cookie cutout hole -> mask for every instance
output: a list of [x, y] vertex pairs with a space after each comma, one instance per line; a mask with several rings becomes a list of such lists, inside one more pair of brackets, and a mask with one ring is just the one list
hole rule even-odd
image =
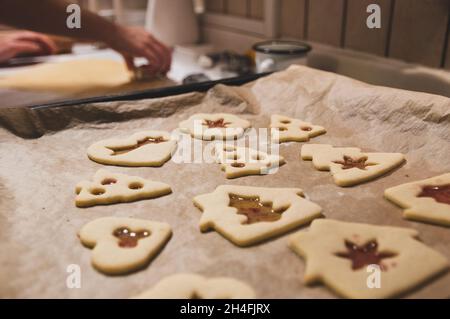
[[444, 204], [450, 205], [450, 184], [446, 184], [448, 185], [429, 185], [423, 186], [421, 192], [416, 196], [419, 197], [424, 197], [433, 198], [436, 202]]
[[282, 213], [288, 208], [277, 211], [273, 209], [273, 202], [262, 202], [258, 196], [248, 196], [250, 197], [234, 194], [229, 194], [229, 206], [237, 209], [237, 214], [244, 215], [248, 218], [243, 224], [251, 224], [261, 222], [274, 222], [282, 218]]
[[143, 183], [139, 182], [133, 182], [128, 185], [129, 189], [136, 190], [142, 189], [144, 187]]
[[235, 150], [236, 149], [232, 146], [224, 146], [223, 149], [223, 151], [227, 152], [231, 152]]
[[366, 163], [367, 161], [367, 157], [356, 158], [352, 158], [351, 156], [344, 155], [342, 160], [337, 161], [333, 161], [333, 163], [338, 164], [340, 164], [343, 170], [351, 169], [352, 168], [356, 168], [362, 170], [366, 170], [367, 167], [376, 165], [378, 164], [372, 163]]
[[75, 191], [76, 195], [79, 195], [81, 192], [81, 188], [77, 188]]
[[137, 231], [133, 231], [126, 227], [121, 227], [114, 230], [113, 235], [119, 239], [118, 246], [124, 248], [132, 248], [137, 246], [139, 240], [147, 237], [150, 236], [150, 231], [146, 230]]
[[231, 166], [237, 168], [241, 168], [245, 167], [245, 164], [243, 163], [234, 162], [236, 163], [232, 163]]
[[287, 128], [283, 127], [282, 127], [275, 128], [279, 131], [287, 131]]
[[105, 193], [105, 189], [99, 188], [94, 188], [96, 189], [92, 189], [90, 192], [92, 195], [99, 196], [104, 194]]
[[262, 161], [266, 159], [266, 157], [265, 156], [261, 154], [256, 154], [258, 155], [254, 155], [253, 154], [252, 159], [258, 161]]
[[215, 120], [211, 120], [205, 119], [203, 123], [202, 124], [203, 126], [207, 126], [209, 128], [227, 128], [228, 125], [232, 123], [230, 122], [226, 122], [222, 117], [221, 119]]
[[303, 126], [299, 128], [303, 131], [312, 131], [312, 128], [308, 126]]
[[106, 178], [102, 180], [101, 184], [104, 185], [109, 185], [117, 183], [117, 180], [113, 178]]
[[381, 270], [386, 271], [387, 267], [383, 262], [384, 259], [391, 258], [397, 256], [397, 254], [389, 251], [378, 251], [378, 243], [375, 239], [367, 241], [364, 245], [360, 245], [347, 239], [345, 239], [344, 243], [346, 250], [345, 252], [339, 252], [334, 255], [341, 258], [349, 259], [352, 264], [352, 270], [358, 270], [366, 266], [373, 264], [379, 265]]
[[140, 140], [138, 140], [136, 144], [131, 146], [115, 148], [116, 147], [108, 147], [109, 149], [113, 151], [113, 152], [112, 156], [121, 155], [125, 154], [144, 146], [150, 144], [157, 144], [162, 143], [167, 141], [164, 137], [160, 136], [156, 137], [146, 137]]
[[292, 122], [289, 120], [281, 120], [280, 123], [285, 124], [289, 124]]

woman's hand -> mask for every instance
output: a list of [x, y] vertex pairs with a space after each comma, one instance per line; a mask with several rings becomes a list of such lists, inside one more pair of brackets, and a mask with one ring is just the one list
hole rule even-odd
[[20, 31], [9, 35], [0, 37], [0, 63], [6, 62], [10, 59], [20, 55], [26, 54], [31, 55], [50, 55], [56, 53], [57, 49], [56, 45], [52, 39], [45, 35], [38, 33], [26, 31]]
[[133, 60], [135, 58], [146, 58], [149, 64], [145, 68], [146, 75], [166, 74], [170, 70], [172, 50], [159, 41], [144, 29], [136, 27], [127, 27], [119, 26], [117, 34], [111, 35], [111, 39], [108, 44], [115, 50], [122, 54], [130, 70], [134, 70], [135, 66]]

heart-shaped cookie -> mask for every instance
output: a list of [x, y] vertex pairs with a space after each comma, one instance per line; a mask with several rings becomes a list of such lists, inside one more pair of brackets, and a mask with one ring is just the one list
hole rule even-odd
[[135, 297], [139, 299], [251, 299], [255, 298], [255, 294], [252, 288], [240, 281], [233, 278], [222, 277], [208, 278], [195, 274], [188, 274], [177, 274], [165, 278], [159, 282], [152, 288]]
[[94, 220], [83, 226], [79, 232], [79, 237], [83, 245], [93, 249], [91, 261], [93, 266], [100, 272], [110, 275], [114, 275], [128, 273], [145, 267], [171, 237], [171, 227], [165, 223], [129, 218], [107, 217]]
[[87, 153], [89, 158], [94, 161], [103, 164], [123, 166], [162, 166], [165, 162], [169, 160], [176, 149], [177, 143], [175, 138], [171, 137], [170, 133], [163, 131], [143, 131], [134, 134], [127, 138], [117, 138], [102, 140], [93, 144], [88, 148]]

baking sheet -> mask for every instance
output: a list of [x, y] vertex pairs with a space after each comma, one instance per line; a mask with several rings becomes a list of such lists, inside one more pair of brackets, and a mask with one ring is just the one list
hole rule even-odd
[[[208, 276], [232, 276], [253, 286], [259, 298], [331, 298], [336, 296], [323, 285], [307, 287], [302, 282], [305, 263], [287, 247], [288, 234], [249, 248], [236, 247], [216, 232], [200, 233], [198, 223], [201, 212], [193, 206], [192, 199], [196, 195], [211, 192], [220, 184], [302, 188], [311, 200], [322, 206], [325, 217], [346, 221], [417, 228], [423, 242], [450, 258], [450, 228], [402, 220], [402, 209], [383, 199], [384, 188], [441, 174], [450, 171], [450, 99], [438, 96], [373, 86], [334, 74], [296, 66], [240, 87], [217, 86], [206, 93], [194, 93], [158, 99], [127, 102], [112, 102], [36, 110], [0, 109], [0, 297], [75, 298], [127, 298], [149, 288], [165, 276], [180, 272], [194, 272]], [[271, 114], [277, 113], [300, 118], [328, 128], [327, 134], [313, 139], [312, 143], [328, 143], [338, 146], [357, 146], [366, 151], [403, 152], [408, 157], [405, 165], [382, 178], [350, 188], [341, 188], [333, 184], [330, 173], [315, 171], [310, 161], [301, 161], [299, 157], [301, 143], [283, 144], [279, 151], [288, 161], [276, 174], [227, 180], [217, 164], [178, 164], [171, 161], [160, 168], [142, 168], [106, 167], [112, 171], [141, 176], [170, 184], [174, 194], [151, 200], [82, 209], [74, 206], [74, 187], [81, 179], [90, 179], [96, 171], [104, 166], [88, 160], [86, 153], [87, 146], [98, 140], [117, 136], [126, 136], [143, 129], [174, 130], [180, 121], [198, 112], [227, 112], [237, 114], [251, 121], [255, 128], [268, 127]], [[147, 268], [129, 275], [110, 277], [97, 272], [90, 265], [91, 250], [82, 246], [76, 234], [82, 225], [96, 218], [106, 216], [135, 217], [167, 222], [172, 226], [174, 236]], [[450, 297], [450, 273], [446, 273], [406, 295], [406, 297]], [[81, 289], [66, 288], [67, 268], [71, 264], [81, 265]]]

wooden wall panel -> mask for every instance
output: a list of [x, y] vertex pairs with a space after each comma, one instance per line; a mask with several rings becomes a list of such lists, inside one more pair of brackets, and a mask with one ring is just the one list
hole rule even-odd
[[309, 9], [307, 33], [307, 37], [309, 40], [327, 44], [337, 46], [341, 45], [343, 26], [343, 20], [345, 8], [345, 0], [309, 0]]
[[[386, 54], [390, 28], [389, 23], [390, 21], [392, 0], [348, 0], [347, 7], [347, 15], [344, 44], [344, 47], [360, 51], [368, 52], [382, 56]], [[367, 18], [370, 14], [366, 11], [369, 4], [378, 4], [381, 9], [381, 29], [369, 29], [366, 24]]]
[[249, 0], [249, 9], [248, 16], [254, 19], [262, 20], [264, 17], [264, 0]]
[[[450, 69], [450, 22], [448, 27], [449, 28], [448, 32], [447, 47], [446, 51], [445, 66], [446, 69]], [[448, 20], [450, 21], [450, 19]]]
[[248, 8], [248, 0], [226, 0], [226, 12], [231, 15], [240, 16], [247, 16]]
[[302, 39], [305, 38], [306, 27], [305, 23], [307, 15], [306, 14], [306, 0], [281, 0], [280, 7], [280, 32], [283, 37], [290, 37]]
[[205, 0], [205, 5], [206, 11], [216, 13], [223, 13], [225, 10], [225, 0]]
[[392, 31], [390, 41], [389, 56], [411, 62], [437, 67], [441, 67], [442, 56], [444, 48], [450, 4], [449, 0], [396, 0], [393, 15]]

